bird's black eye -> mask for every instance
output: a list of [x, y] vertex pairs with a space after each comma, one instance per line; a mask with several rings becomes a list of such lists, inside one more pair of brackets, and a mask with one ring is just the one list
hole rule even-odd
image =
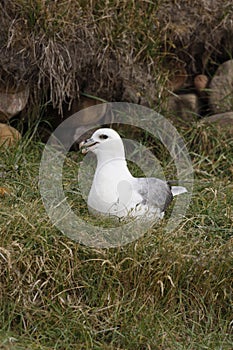
[[108, 136], [104, 134], [102, 134], [98, 137], [103, 140], [108, 138]]

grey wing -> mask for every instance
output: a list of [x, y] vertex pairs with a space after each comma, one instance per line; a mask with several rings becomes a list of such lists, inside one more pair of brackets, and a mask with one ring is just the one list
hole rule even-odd
[[143, 204], [148, 204], [149, 206], [153, 206], [157, 208], [160, 208], [162, 212], [165, 211], [168, 206], [171, 202], [173, 198], [172, 191], [171, 193], [171, 188], [166, 181], [161, 180], [156, 178], [135, 178], [135, 185], [137, 188], [137, 190], [143, 198]]

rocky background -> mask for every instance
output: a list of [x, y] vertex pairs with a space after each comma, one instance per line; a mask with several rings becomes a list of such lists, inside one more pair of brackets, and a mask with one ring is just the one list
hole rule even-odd
[[[150, 107], [172, 119], [174, 123], [188, 123], [203, 120], [233, 131], [233, 1], [219, 0], [167, 0], [151, 2], [79, 1], [14, 0], [10, 2], [6, 0], [0, 3], [0, 139], [9, 145], [21, 135], [11, 127], [16, 126], [21, 133], [34, 122], [40, 121], [39, 133], [44, 140], [50, 133], [64, 118], [86, 107], [106, 101], [124, 101], [142, 104]], [[92, 117], [86, 113], [81, 116], [74, 128], [95, 123], [100, 118], [106, 122], [105, 112]], [[51, 126], [50, 130], [42, 124], [47, 120]]]

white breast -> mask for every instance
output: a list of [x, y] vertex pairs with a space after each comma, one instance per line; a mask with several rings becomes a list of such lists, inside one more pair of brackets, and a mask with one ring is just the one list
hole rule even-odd
[[101, 165], [97, 167], [91, 189], [88, 198], [88, 204], [90, 211], [94, 210], [108, 215], [114, 215], [120, 217], [127, 216], [130, 211], [135, 207], [137, 203], [141, 202], [142, 198], [140, 194], [135, 191], [133, 187], [133, 177], [130, 173], [126, 165], [125, 160], [123, 164], [121, 159], [118, 161], [114, 160], [113, 162], [109, 162]]

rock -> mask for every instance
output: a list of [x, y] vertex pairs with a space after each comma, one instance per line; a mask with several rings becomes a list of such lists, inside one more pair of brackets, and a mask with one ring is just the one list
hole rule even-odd
[[171, 112], [175, 115], [182, 120], [189, 121], [193, 121], [197, 119], [199, 108], [198, 102], [198, 98], [196, 94], [189, 93], [189, 94], [174, 95], [169, 97], [168, 102], [168, 106], [167, 108], [168, 112]]
[[210, 83], [209, 102], [212, 112], [217, 114], [227, 112], [233, 110], [233, 60], [228, 60], [219, 66], [215, 74]]
[[[81, 96], [79, 100], [75, 100], [72, 104], [70, 109], [68, 109], [68, 106], [65, 106], [63, 112], [63, 117], [59, 115], [57, 110], [48, 111], [48, 119], [52, 117], [51, 124], [54, 130], [53, 135], [53, 145], [61, 144], [67, 147], [73, 139], [74, 146], [72, 147], [76, 148], [75, 143], [79, 143], [79, 135], [85, 134], [87, 130], [89, 130], [92, 125], [94, 128], [97, 123], [101, 123], [102, 124], [107, 123], [106, 113], [107, 107], [103, 100], [93, 98], [86, 96]], [[42, 141], [47, 142], [48, 138], [53, 132], [44, 127], [40, 127], [39, 133]], [[62, 128], [56, 128], [65, 121]]]
[[18, 91], [13, 89], [8, 89], [0, 87], [0, 120], [1, 122], [5, 122], [15, 115], [17, 114], [24, 109], [27, 103], [29, 95], [29, 90], [28, 88], [24, 88]]
[[208, 82], [208, 77], [206, 75], [201, 74], [197, 75], [194, 79], [194, 85], [198, 92], [203, 92], [201, 91], [207, 88]]
[[[79, 111], [83, 111], [79, 113], [78, 122], [79, 125], [89, 125], [93, 123], [97, 122], [101, 119], [102, 119], [106, 111], [106, 104], [103, 103], [104, 101], [97, 98], [97, 99], [86, 96], [80, 96], [80, 99], [73, 102], [71, 109], [69, 113], [69, 116]], [[96, 108], [96, 110], [92, 109], [91, 111], [86, 108], [93, 106], [97, 106], [98, 104], [98, 108]]]
[[[81, 95], [79, 99], [75, 99], [72, 103], [71, 106], [67, 103], [63, 105], [62, 116], [57, 109], [52, 108], [52, 106], [48, 106], [46, 112], [46, 120], [48, 120], [53, 128], [55, 128], [65, 120], [69, 118], [78, 112], [77, 117], [70, 120], [70, 127], [74, 127], [93, 124], [97, 122], [102, 119], [106, 112], [106, 105], [103, 100], [97, 98], [93, 98]], [[96, 109], [89, 109], [86, 108], [96, 106]]]
[[21, 134], [14, 128], [6, 124], [2, 123], [0, 123], [0, 147], [3, 146], [11, 146], [18, 142], [21, 138]]
[[233, 136], [233, 111], [230, 112], [222, 113], [214, 115], [207, 117], [202, 120], [201, 119], [201, 124], [207, 124], [216, 125], [217, 128], [221, 130], [227, 131], [231, 133]]

